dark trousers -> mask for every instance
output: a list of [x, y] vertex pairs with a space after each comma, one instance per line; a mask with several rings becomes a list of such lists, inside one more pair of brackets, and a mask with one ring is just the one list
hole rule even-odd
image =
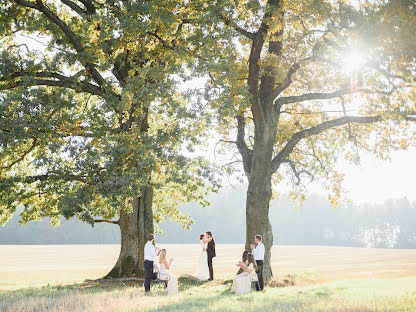
[[145, 281], [144, 285], [145, 289], [145, 292], [149, 292], [150, 290], [150, 283], [152, 279], [153, 273], [153, 261], [146, 260], [144, 261], [145, 275]]
[[213, 272], [213, 268], [212, 261], [213, 257], [208, 257], [208, 261], [209, 275], [211, 280], [213, 280], [214, 277]]
[[256, 283], [256, 290], [259, 291], [263, 290], [264, 286], [263, 273], [263, 268], [264, 264], [263, 260], [256, 260], [257, 267], [257, 271], [256, 272], [258, 276], [258, 283]]

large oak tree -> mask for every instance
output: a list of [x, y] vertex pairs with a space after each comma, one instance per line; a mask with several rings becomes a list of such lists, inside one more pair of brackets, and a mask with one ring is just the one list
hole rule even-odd
[[197, 108], [189, 105], [175, 90], [179, 75], [183, 72], [183, 62], [190, 52], [188, 44], [193, 40], [192, 29], [187, 26], [192, 12], [179, 1], [105, 1], [77, 0], [48, 1], [44, 0], [0, 0], [0, 221], [4, 224], [14, 212], [17, 205], [24, 204], [21, 223], [50, 216], [55, 225], [62, 215], [68, 218], [75, 216], [89, 223], [106, 222], [116, 224], [121, 229], [121, 251], [117, 262], [108, 276], [115, 277], [143, 274], [143, 249], [146, 234], [154, 232], [154, 222], [168, 217], [187, 226], [192, 221], [178, 210], [179, 203], [192, 200], [204, 203], [203, 196], [210, 189], [204, 186], [209, 174], [202, 160], [186, 158], [182, 152], [196, 143], [203, 128]]
[[266, 248], [265, 263], [265, 278], [272, 276], [270, 259], [273, 236], [269, 218], [270, 201], [273, 194], [272, 185], [287, 181], [293, 186], [290, 197], [301, 200], [305, 195], [305, 181], [321, 180], [330, 191], [330, 199], [335, 205], [342, 196], [342, 176], [337, 169], [337, 159], [343, 157], [353, 162], [359, 161], [359, 150], [366, 150], [386, 158], [392, 148], [406, 148], [413, 136], [409, 122], [415, 120], [415, 59], [416, 19], [414, 3], [403, 1], [369, 2], [362, 3], [343, 1], [287, 1], [283, 0], [253, 1], [217, 1], [212, 9], [210, 34], [229, 49], [226, 54], [212, 56], [211, 61], [201, 60], [197, 63], [204, 71], [209, 72], [211, 88], [205, 93], [218, 113], [224, 143], [237, 147], [240, 157], [230, 163], [241, 162], [248, 182], [246, 205], [246, 249], [252, 243], [255, 234], [262, 234]]

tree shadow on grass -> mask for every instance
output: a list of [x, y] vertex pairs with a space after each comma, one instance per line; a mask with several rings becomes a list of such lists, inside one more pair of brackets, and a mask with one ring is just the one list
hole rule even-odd
[[94, 286], [88, 287], [83, 287], [82, 282], [81, 284], [59, 285], [50, 286], [50, 285], [38, 287], [30, 287], [11, 290], [0, 290], [0, 299], [14, 298], [23, 297], [28, 298], [32, 297], [49, 296], [53, 295], [58, 297], [62, 296], [62, 297], [66, 296], [70, 292], [81, 292], [95, 293], [106, 292], [110, 289], [122, 289], [126, 287], [121, 285], [112, 287], [98, 287]]
[[226, 285], [224, 286], [230, 285], [231, 287], [232, 281], [233, 280], [222, 280], [222, 279], [211, 281], [200, 281], [190, 275], [181, 275], [178, 279], [179, 285], [179, 289], [180, 291], [184, 291], [189, 290], [196, 287], [204, 287], [213, 286]]
[[[8, 290], [4, 289], [0, 289], [0, 300], [4, 299], [40, 297], [41, 296], [49, 296], [53, 295], [57, 298], [64, 297], [70, 292], [77, 293], [89, 293], [89, 294], [110, 292], [116, 290], [123, 290], [127, 288], [132, 289], [137, 288], [137, 292], [142, 292], [144, 288], [143, 281], [119, 281], [115, 279], [104, 280], [100, 279], [98, 280], [89, 280], [79, 283], [64, 285], [48, 285], [36, 287], [28, 287], [17, 289], [12, 289]], [[181, 292], [197, 287], [208, 287], [211, 285], [226, 285], [227, 281], [201, 282], [189, 279], [185, 276], [181, 276], [179, 279], [179, 288]], [[152, 281], [151, 288], [154, 296], [159, 296], [165, 294], [164, 290], [165, 286], [164, 282], [158, 281]]]
[[[150, 312], [165, 311], [169, 312], [178, 311], [196, 312], [203, 311], [253, 311], [270, 312], [281, 311], [323, 311], [321, 306], [314, 306], [318, 302], [325, 302], [330, 300], [338, 290], [335, 291], [325, 286], [320, 286], [304, 290], [296, 291], [290, 294], [284, 293], [270, 293], [267, 287], [265, 293], [259, 293], [253, 290], [249, 293], [244, 295], [236, 295], [230, 291], [230, 287], [223, 288], [220, 292], [213, 293], [207, 296], [199, 294], [191, 294], [178, 301], [173, 300], [170, 304], [149, 309], [144, 310]], [[206, 287], [208, 292], [210, 291], [210, 284], [203, 284], [199, 286]], [[372, 311], [367, 309], [358, 310], [352, 309], [351, 311]], [[233, 281], [224, 281], [224, 285], [231, 284]], [[199, 285], [194, 285], [187, 288], [189, 289]], [[347, 309], [339, 311], [350, 311]]]
[[[151, 309], [146, 309], [145, 312], [157, 312], [164, 311], [168, 312], [183, 311], [191, 312], [210, 311], [259, 311], [263, 312], [288, 311], [306, 311], [304, 306], [305, 302], [297, 299], [290, 301], [279, 300], [279, 298], [271, 297], [264, 298], [261, 293], [258, 293], [254, 291], [246, 295], [238, 295], [231, 293], [229, 287], [223, 291], [213, 296], [206, 297], [202, 297], [197, 296], [193, 298], [189, 298], [163, 306], [156, 307]], [[235, 297], [238, 306], [229, 301], [230, 297]], [[224, 303], [217, 304], [219, 300], [224, 300]]]

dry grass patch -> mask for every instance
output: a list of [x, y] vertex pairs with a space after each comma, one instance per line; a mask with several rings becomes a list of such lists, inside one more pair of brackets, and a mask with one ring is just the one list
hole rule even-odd
[[293, 275], [287, 274], [289, 275], [281, 275], [275, 276], [267, 283], [267, 287], [282, 287], [295, 286], [296, 284], [295, 278]]

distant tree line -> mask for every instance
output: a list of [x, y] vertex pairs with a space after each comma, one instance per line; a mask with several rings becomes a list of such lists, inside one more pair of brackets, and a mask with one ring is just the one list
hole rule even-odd
[[[354, 204], [340, 205], [337, 209], [333, 208], [327, 199], [318, 195], [311, 195], [302, 207], [295, 209], [289, 201], [281, 199], [274, 200], [271, 210], [271, 220], [274, 231], [275, 243], [289, 245], [321, 245], [380, 248], [416, 248], [416, 203], [411, 203], [406, 198], [395, 200], [391, 199], [379, 204]], [[245, 237], [245, 219], [240, 217], [244, 211], [244, 188], [226, 190], [218, 194], [211, 196], [212, 207], [201, 208], [195, 204], [187, 204], [182, 207], [182, 211], [188, 214], [194, 219], [194, 223], [190, 230], [182, 229], [180, 225], [169, 220], [158, 225], [162, 232], [156, 236], [159, 243], [198, 243], [198, 234], [207, 230], [213, 230], [218, 243], [244, 243]], [[19, 216], [16, 214], [5, 227], [0, 227], [0, 244], [97, 244], [120, 243], [118, 229], [108, 224], [98, 224], [93, 228], [89, 225], [77, 220], [61, 220], [61, 225], [57, 227], [52, 227], [47, 218], [40, 222], [31, 222], [24, 227], [18, 225]]]
[[[380, 204], [354, 204], [342, 205], [335, 209], [322, 197], [312, 196], [305, 204], [305, 206], [294, 211], [289, 210], [289, 203], [280, 203], [271, 213], [272, 222], [278, 230], [274, 233], [278, 239], [277, 243], [288, 244], [323, 245], [359, 247], [386, 248], [416, 248], [416, 203], [411, 203], [405, 198], [397, 200], [388, 200]], [[279, 219], [277, 213], [279, 209]]]

